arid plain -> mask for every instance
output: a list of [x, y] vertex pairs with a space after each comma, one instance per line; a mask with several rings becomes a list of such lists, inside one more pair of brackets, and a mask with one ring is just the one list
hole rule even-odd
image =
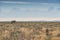
[[14, 23], [10, 22], [0, 22], [0, 40], [60, 40], [60, 22], [12, 22]]

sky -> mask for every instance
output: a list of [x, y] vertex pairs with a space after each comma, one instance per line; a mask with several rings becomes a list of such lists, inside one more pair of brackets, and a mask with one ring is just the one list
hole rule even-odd
[[0, 0], [1, 1], [17, 1], [28, 2], [38, 2], [49, 3], [60, 3], [60, 0]]
[[60, 20], [60, 0], [0, 0], [0, 20], [5, 20], [3, 19], [7, 20], [5, 19], [10, 20], [12, 19], [15, 20], [13, 19], [17, 20], [15, 19], [20, 20], [24, 20], [22, 21], [26, 20], [24, 21], [28, 20], [33, 21], [33, 20], [37, 21], [42, 20], [50, 20], [48, 21], [55, 20]]

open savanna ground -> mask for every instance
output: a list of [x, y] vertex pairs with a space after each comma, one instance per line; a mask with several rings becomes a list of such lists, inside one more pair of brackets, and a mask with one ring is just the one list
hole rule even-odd
[[0, 22], [0, 40], [60, 40], [60, 22], [13, 22], [15, 23], [7, 22]]

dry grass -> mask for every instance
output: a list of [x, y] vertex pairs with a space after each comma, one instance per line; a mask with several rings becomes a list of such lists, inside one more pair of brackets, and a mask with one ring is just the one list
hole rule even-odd
[[3, 23], [2, 21], [0, 24], [0, 40], [60, 40], [60, 22], [18, 22], [14, 23], [6, 22]]

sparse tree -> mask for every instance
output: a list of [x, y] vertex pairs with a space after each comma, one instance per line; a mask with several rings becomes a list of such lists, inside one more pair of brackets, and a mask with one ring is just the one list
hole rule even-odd
[[16, 20], [12, 20], [14, 21], [11, 21], [11, 23], [16, 23]]

